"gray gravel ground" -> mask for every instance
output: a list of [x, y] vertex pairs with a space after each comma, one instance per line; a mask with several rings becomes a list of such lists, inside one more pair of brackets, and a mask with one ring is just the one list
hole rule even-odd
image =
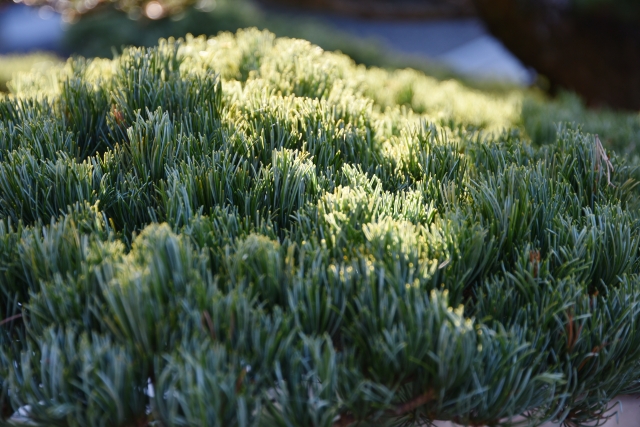
[[392, 50], [441, 63], [464, 75], [484, 79], [498, 79], [523, 84], [530, 84], [536, 75], [523, 66], [499, 41], [489, 34], [480, 20], [475, 18], [448, 20], [403, 22], [397, 21], [376, 21], [325, 15], [320, 16], [320, 20], [342, 31], [364, 38], [374, 39]]
[[[619, 396], [618, 399], [622, 406], [617, 406], [609, 412], [612, 414], [618, 412], [617, 417], [615, 416], [607, 421], [605, 424], [601, 424], [600, 427], [636, 427], [640, 426], [640, 397], [636, 396]], [[459, 427], [458, 425], [450, 422], [437, 422], [434, 424], [438, 427]], [[559, 426], [559, 424], [551, 423], [547, 423], [542, 426], [545, 427], [554, 427]]]

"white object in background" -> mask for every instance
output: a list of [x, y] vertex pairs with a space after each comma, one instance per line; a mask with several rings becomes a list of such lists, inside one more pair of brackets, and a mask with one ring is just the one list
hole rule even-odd
[[515, 83], [526, 85], [533, 83], [535, 76], [534, 72], [526, 69], [514, 55], [509, 51], [496, 39], [489, 35], [484, 35], [474, 39], [435, 58], [441, 61], [462, 74], [484, 78], [490, 78], [506, 80]]

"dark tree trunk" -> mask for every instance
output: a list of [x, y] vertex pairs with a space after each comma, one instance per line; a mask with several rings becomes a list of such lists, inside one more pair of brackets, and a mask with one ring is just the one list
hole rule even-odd
[[561, 86], [581, 94], [591, 106], [606, 105], [617, 108], [640, 110], [640, 20], [630, 17], [626, 21], [612, 14], [576, 11], [558, 0], [475, 0], [476, 7], [491, 32], [503, 42], [505, 46], [526, 64], [548, 78], [552, 86]]

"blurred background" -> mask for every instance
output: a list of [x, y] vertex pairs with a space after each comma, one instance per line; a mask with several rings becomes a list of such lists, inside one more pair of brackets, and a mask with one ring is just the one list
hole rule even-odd
[[[413, 67], [441, 79], [455, 77], [471, 86], [485, 87], [516, 86], [535, 86], [553, 96], [566, 91], [579, 94], [582, 103], [590, 107], [640, 111], [640, 1], [635, 0], [0, 0], [0, 90], [6, 90], [6, 81], [13, 72], [72, 55], [111, 57], [126, 45], [151, 46], [161, 37], [205, 34], [210, 35], [246, 27], [266, 28], [280, 36], [305, 38], [327, 50], [340, 50], [364, 65], [394, 68]], [[15, 55], [36, 52], [28, 57]]]

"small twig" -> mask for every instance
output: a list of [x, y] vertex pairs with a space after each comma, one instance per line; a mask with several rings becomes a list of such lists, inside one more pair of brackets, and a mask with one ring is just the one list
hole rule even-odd
[[456, 416], [451, 418], [451, 421], [456, 424], [462, 425], [466, 425], [472, 427], [483, 427], [489, 425], [495, 425], [499, 422], [495, 420], [488, 421], [490, 422], [477, 420], [475, 421], [471, 421], [462, 417], [461, 417]]
[[[581, 370], [589, 359], [597, 356], [606, 346], [610, 345], [610, 343], [606, 342], [603, 343], [603, 344], [595, 346], [591, 351], [585, 358], [581, 363], [578, 368], [578, 372]], [[621, 340], [617, 340], [613, 342], [615, 343]]]
[[568, 337], [567, 342], [567, 350], [570, 354], [573, 350], [575, 345], [579, 339], [584, 325], [580, 325], [575, 331], [574, 328], [574, 319], [572, 313], [568, 311], [567, 317], [568, 315], [568, 321], [566, 331]]
[[202, 319], [203, 327], [205, 327], [205, 323], [210, 333], [211, 339], [216, 342], [216, 335], [215, 331], [211, 317], [207, 311], [205, 310], [203, 313]]
[[340, 415], [340, 419], [337, 421], [333, 423], [332, 427], [347, 427], [357, 421], [353, 416], [349, 415]]
[[573, 318], [571, 313], [569, 313], [568, 316], [568, 320], [566, 329], [568, 338], [567, 341], [567, 349], [570, 353], [571, 352], [573, 344]]
[[0, 326], [1, 326], [14, 320], [22, 318], [22, 314], [18, 314], [13, 316], [12, 316], [1, 321], [0, 322]]
[[607, 183], [611, 186], [615, 186], [611, 183], [610, 176], [612, 172], [614, 172], [613, 166], [600, 140], [598, 135], [596, 133], [595, 138], [596, 162], [595, 170], [598, 172], [600, 168], [600, 164], [604, 162], [606, 169]]
[[540, 251], [536, 250], [531, 250], [529, 254], [529, 256], [530, 262], [533, 267], [533, 272], [534, 278], [538, 277], [539, 270], [539, 266], [541, 261], [541, 258]]
[[112, 113], [115, 119], [117, 125], [120, 126], [124, 121], [124, 116], [122, 112], [114, 105], [112, 107]]
[[235, 389], [236, 393], [239, 393], [242, 389], [242, 384], [246, 376], [247, 372], [247, 368], [243, 368], [239, 375], [237, 379], [236, 378]]
[[141, 416], [141, 417], [135, 420], [134, 421], [134, 426], [137, 427], [147, 427], [149, 424], [149, 420], [147, 416]]
[[394, 412], [395, 415], [402, 415], [412, 411], [434, 399], [434, 394], [432, 390], [430, 390], [420, 395], [409, 401], [397, 407]]
[[[430, 390], [420, 395], [405, 403], [399, 405], [394, 409], [387, 412], [391, 415], [400, 416], [406, 414], [427, 403], [434, 399], [434, 392], [431, 390]], [[346, 427], [357, 422], [357, 420], [351, 415], [345, 414], [347, 415], [340, 415], [340, 419], [333, 423], [332, 427]]]

